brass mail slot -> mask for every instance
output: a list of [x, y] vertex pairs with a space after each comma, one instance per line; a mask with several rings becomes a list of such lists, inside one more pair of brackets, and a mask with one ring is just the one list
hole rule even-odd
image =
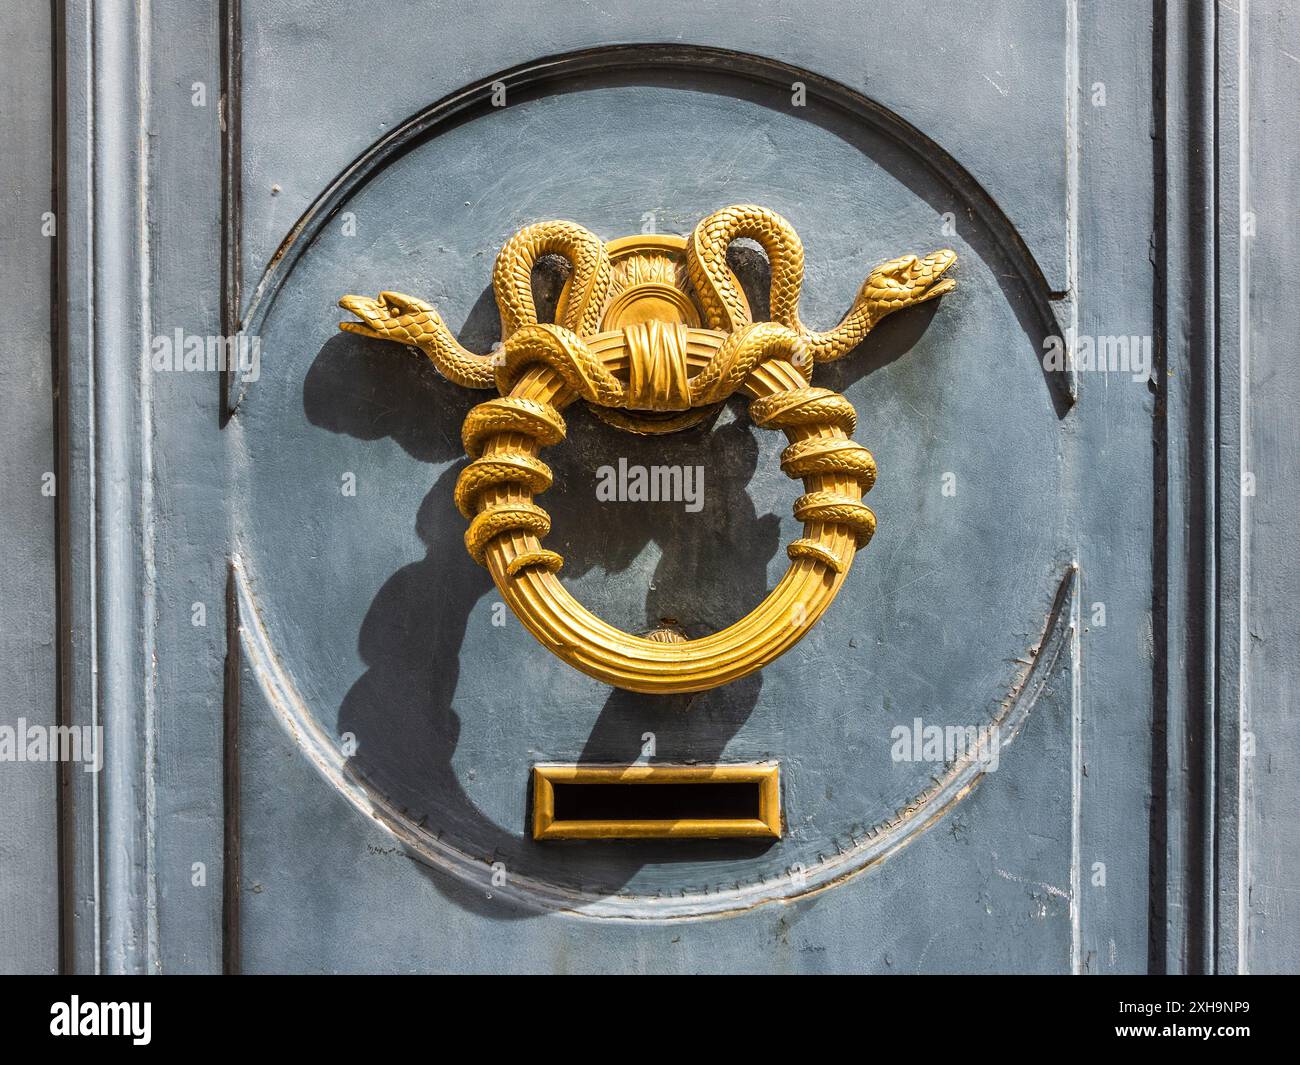
[[779, 767], [775, 764], [717, 765], [600, 765], [542, 764], [533, 768], [533, 839], [781, 838]]

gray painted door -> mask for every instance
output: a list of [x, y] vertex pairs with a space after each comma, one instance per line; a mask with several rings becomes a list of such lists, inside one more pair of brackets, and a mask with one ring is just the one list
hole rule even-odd
[[[25, 932], [10, 967], [100, 970], [670, 972], [1119, 972], [1288, 968], [1296, 934], [1275, 928], [1295, 840], [1280, 818], [1294, 808], [1292, 701], [1294, 615], [1248, 565], [1252, 547], [1294, 585], [1294, 546], [1270, 530], [1294, 525], [1294, 435], [1281, 408], [1250, 406], [1260, 374], [1293, 393], [1297, 374], [1269, 344], [1270, 316], [1247, 302], [1256, 255], [1273, 275], [1295, 270], [1294, 235], [1269, 232], [1238, 153], [1262, 129], [1248, 101], [1285, 95], [1295, 76], [1273, 56], [1257, 89], [1239, 76], [1260, 40], [1298, 55], [1296, 20], [1280, 6], [985, 2], [977, 5], [514, 3], [448, 5], [228, 0], [221, 5], [68, 5], [49, 32], [59, 63], [61, 478], [61, 721], [104, 726], [103, 775], [66, 772], [58, 812], [35, 783], [4, 847], [40, 840], [48, 865], [2, 876], [7, 901], [33, 882], [60, 897], [63, 917]], [[880, 524], [825, 619], [759, 675], [692, 697], [632, 696], [575, 673], [534, 641], [466, 553], [452, 491], [464, 462], [459, 427], [477, 400], [409, 351], [337, 331], [339, 295], [397, 289], [432, 302], [467, 348], [487, 352], [500, 334], [489, 282], [495, 251], [525, 223], [567, 217], [610, 239], [640, 232], [684, 234], [714, 209], [750, 201], [791, 220], [808, 253], [802, 317], [819, 329], [835, 323], [871, 266], [904, 252], [957, 251], [956, 292], [884, 321], [858, 350], [814, 378], [850, 398], [881, 473], [869, 499]], [[597, 614], [633, 633], [673, 616], [693, 636], [724, 627], [754, 606], [785, 568], [795, 487], [780, 471], [781, 442], [734, 401], [705, 429], [651, 439], [622, 434], [574, 408], [546, 501], [567, 587]], [[779, 762], [785, 827], [780, 841], [535, 842], [527, 829], [529, 768], [536, 762]], [[702, 505], [601, 501], [596, 470], [619, 461], [703, 467]], [[257, 349], [251, 368], [190, 371], [158, 354], [243, 333]], [[993, 753], [970, 760], [927, 742], [932, 728], [992, 730]], [[732, 264], [761, 309], [768, 264], [752, 247], [736, 246]], [[1263, 198], [1286, 167], [1274, 143], [1258, 178]], [[544, 304], [562, 275], [545, 263], [534, 279]]]

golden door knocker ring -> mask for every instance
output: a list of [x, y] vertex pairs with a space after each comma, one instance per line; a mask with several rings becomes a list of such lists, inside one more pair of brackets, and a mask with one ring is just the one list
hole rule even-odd
[[[891, 260], [871, 272], [840, 325], [827, 332], [811, 332], [797, 317], [804, 249], [788, 221], [766, 208], [744, 205], [724, 208], [701, 221], [690, 237], [633, 236], [606, 243], [576, 223], [550, 220], [525, 227], [507, 241], [496, 261], [492, 281], [502, 323], [502, 345], [490, 356], [463, 349], [430, 304], [398, 293], [384, 291], [377, 299], [348, 295], [338, 302], [362, 321], [340, 323], [343, 330], [418, 347], [453, 383], [500, 393], [469, 411], [461, 434], [471, 461], [458, 478], [454, 502], [470, 523], [465, 539], [470, 555], [489, 570], [503, 598], [533, 635], [566, 663], [612, 686], [653, 695], [706, 690], [757, 671], [799, 641], [835, 598], [855, 554], [875, 532], [875, 514], [861, 501], [877, 473], [870, 451], [850, 439], [857, 416], [843, 395], [810, 385], [814, 364], [845, 356], [883, 316], [950, 292], [956, 282], [943, 276], [957, 257], [949, 249]], [[748, 395], [754, 424], [786, 433], [782, 470], [805, 485], [793, 508], [804, 534], [787, 547], [791, 567], [765, 599], [747, 616], [715, 634], [688, 640], [664, 629], [648, 638], [625, 633], [588, 612], [558, 581], [562, 557], [542, 544], [551, 519], [533, 497], [550, 486], [553, 475], [538, 453], [565, 438], [564, 409], [580, 398], [604, 421], [635, 434], [669, 433], [700, 423], [736, 391]], [[747, 301], [725, 258], [729, 245], [741, 237], [761, 244], [771, 264], [771, 321], [753, 322]], [[573, 268], [559, 297], [554, 323], [539, 323], [531, 288], [533, 266], [545, 254], [561, 254]]]

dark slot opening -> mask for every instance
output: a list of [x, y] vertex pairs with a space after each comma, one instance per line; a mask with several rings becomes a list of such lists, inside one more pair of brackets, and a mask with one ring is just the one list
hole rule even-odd
[[760, 782], [730, 782], [689, 784], [599, 783], [581, 784], [554, 782], [554, 820], [561, 821], [675, 820], [686, 819], [723, 820], [760, 818]]

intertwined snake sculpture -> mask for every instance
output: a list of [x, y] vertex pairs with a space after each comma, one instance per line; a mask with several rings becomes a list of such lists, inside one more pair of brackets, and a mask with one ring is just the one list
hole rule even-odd
[[[825, 333], [809, 330], [798, 317], [804, 250], [791, 224], [765, 207], [742, 205], [721, 209], [700, 222], [690, 237], [644, 236], [605, 242], [575, 222], [549, 221], [526, 226], [506, 242], [494, 265], [493, 285], [502, 323], [502, 346], [487, 356], [462, 348], [431, 305], [400, 293], [382, 292], [377, 299], [348, 294], [338, 302], [361, 320], [339, 324], [347, 332], [416, 346], [455, 384], [500, 392], [468, 414], [461, 435], [472, 461], [459, 476], [454, 502], [471, 523], [465, 537], [470, 556], [488, 568], [506, 601], [535, 636], [564, 661], [605, 682], [630, 690], [660, 694], [703, 690], [745, 676], [790, 648], [832, 602], [855, 554], [874, 534], [875, 516], [861, 500], [877, 475], [870, 451], [850, 439], [857, 414], [843, 395], [810, 385], [813, 366], [851, 352], [883, 316], [951, 292], [956, 282], [943, 276], [957, 257], [949, 249], [891, 260], [871, 272], [840, 325]], [[562, 410], [581, 397], [601, 419], [634, 433], [667, 433], [699, 423], [736, 391], [748, 395], [755, 425], [783, 429], [789, 441], [781, 460], [784, 473], [805, 483], [793, 510], [805, 533], [787, 547], [792, 566], [756, 610], [721, 632], [690, 641], [660, 632], [650, 639], [612, 628], [581, 607], [554, 577], [564, 560], [541, 544], [551, 519], [532, 497], [551, 486], [551, 470], [537, 455], [566, 436]], [[763, 247], [771, 264], [771, 321], [754, 322], [740, 286], [726, 263], [727, 247], [737, 238], [752, 238]], [[560, 296], [554, 323], [540, 323], [532, 294], [532, 268], [547, 253], [563, 256], [573, 269]]]

